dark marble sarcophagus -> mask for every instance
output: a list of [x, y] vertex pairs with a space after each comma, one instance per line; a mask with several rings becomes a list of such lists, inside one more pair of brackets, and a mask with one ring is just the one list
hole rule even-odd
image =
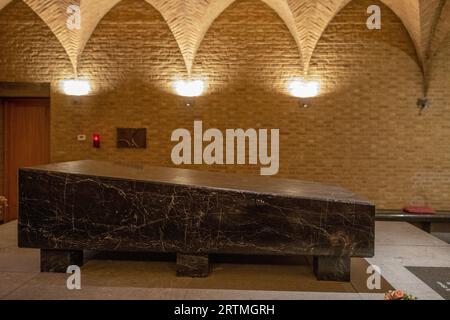
[[314, 269], [319, 279], [334, 280], [349, 280], [350, 257], [372, 257], [374, 253], [374, 227], [375, 207], [368, 202], [341, 188], [313, 183], [254, 176], [247, 176], [170, 168], [125, 166], [106, 162], [85, 160], [81, 161], [53, 164], [20, 170], [19, 247], [40, 248], [42, 271], [64, 271], [69, 264], [82, 264], [84, 250], [116, 251], [167, 252], [177, 253], [178, 275], [204, 276], [208, 275], [208, 254], [285, 255], [309, 255], [314, 257]]

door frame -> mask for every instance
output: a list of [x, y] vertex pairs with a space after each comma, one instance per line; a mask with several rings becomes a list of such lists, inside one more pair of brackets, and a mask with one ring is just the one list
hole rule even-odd
[[[7, 167], [7, 150], [5, 120], [6, 122], [5, 115], [6, 115], [5, 108], [6, 107], [5, 102], [6, 99], [49, 99], [50, 115], [49, 123], [50, 125], [49, 130], [51, 130], [51, 84], [46, 82], [42, 83], [14, 82], [0, 82], [0, 104], [2, 119], [1, 129], [3, 134], [3, 150], [0, 150], [2, 162], [3, 176], [2, 186], [3, 190], [3, 195], [6, 191], [6, 178], [5, 171]], [[5, 210], [3, 218], [5, 222], [9, 221], [9, 214], [8, 210]], [[50, 156], [51, 154], [51, 136], [50, 134], [49, 148]]]

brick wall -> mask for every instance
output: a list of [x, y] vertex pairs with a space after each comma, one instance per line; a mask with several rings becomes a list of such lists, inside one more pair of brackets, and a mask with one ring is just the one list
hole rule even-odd
[[[431, 89], [432, 108], [419, 117], [415, 104], [422, 91], [422, 80], [413, 45], [401, 22], [389, 9], [383, 6], [383, 27], [381, 31], [369, 31], [365, 26], [366, 8], [375, 1], [355, 1], [338, 14], [323, 35], [313, 56], [310, 74], [322, 82], [322, 93], [308, 109], [299, 108], [297, 99], [290, 97], [285, 88], [290, 77], [302, 75], [299, 52], [295, 42], [282, 20], [260, 0], [240, 0], [227, 9], [214, 23], [206, 35], [194, 62], [193, 75], [204, 77], [208, 84], [208, 92], [197, 100], [194, 108], [187, 108], [171, 89], [171, 82], [178, 77], [183, 78], [186, 72], [182, 57], [175, 39], [160, 14], [144, 1], [131, 0], [118, 4], [100, 23], [82, 54], [79, 74], [92, 80], [95, 95], [81, 98], [78, 103], [59, 93], [57, 80], [71, 76], [70, 62], [61, 46], [42, 21], [18, 0], [0, 12], [0, 81], [51, 81], [53, 85], [52, 100], [52, 160], [107, 159], [139, 164], [171, 166], [170, 153], [173, 145], [170, 141], [171, 132], [179, 127], [192, 128], [193, 120], [203, 120], [205, 128], [279, 128], [281, 133], [280, 176], [339, 184], [374, 201], [381, 208], [399, 208], [412, 201], [419, 202], [425, 201], [440, 209], [450, 209], [450, 151], [446, 139], [450, 132], [449, 92], [450, 40], [437, 54], [432, 74]], [[115, 146], [115, 127], [148, 127], [148, 150], [118, 150]], [[94, 150], [89, 142], [76, 142], [76, 135], [98, 133], [102, 135], [102, 149]], [[202, 169], [259, 174], [259, 167], [215, 166]]]

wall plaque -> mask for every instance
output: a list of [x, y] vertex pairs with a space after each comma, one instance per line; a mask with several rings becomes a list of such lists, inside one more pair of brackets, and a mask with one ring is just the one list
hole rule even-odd
[[143, 149], [147, 148], [147, 128], [117, 128], [117, 147], [120, 148]]

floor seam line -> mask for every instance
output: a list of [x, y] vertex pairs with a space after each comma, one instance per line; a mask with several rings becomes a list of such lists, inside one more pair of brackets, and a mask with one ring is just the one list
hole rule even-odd
[[4, 299], [11, 295], [15, 292], [20, 289], [24, 286], [30, 282], [36, 277], [40, 274], [39, 273], [35, 273], [30, 279], [26, 281], [18, 287], [14, 289], [5, 295], [0, 297], [0, 300], [6, 300]]

